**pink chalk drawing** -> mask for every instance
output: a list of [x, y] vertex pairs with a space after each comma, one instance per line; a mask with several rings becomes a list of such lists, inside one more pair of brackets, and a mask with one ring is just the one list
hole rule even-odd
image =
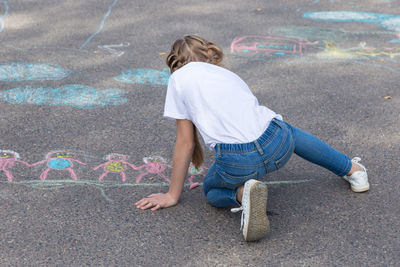
[[0, 171], [3, 171], [6, 176], [8, 180], [8, 182], [12, 182], [14, 178], [10, 170], [14, 165], [17, 162], [21, 163], [29, 167], [31, 166], [30, 164], [24, 161], [18, 159], [20, 158], [20, 157], [18, 153], [10, 150], [0, 150]]
[[141, 173], [136, 179], [136, 183], [140, 183], [143, 177], [150, 174], [157, 175], [161, 177], [168, 182], [171, 180], [162, 173], [166, 170], [167, 166], [168, 168], [172, 168], [171, 166], [167, 164], [165, 159], [159, 156], [152, 156], [143, 158], [145, 164], [141, 166], [135, 168], [135, 170], [137, 170], [141, 171]]
[[199, 186], [200, 184], [197, 182], [193, 182], [193, 180], [196, 176], [200, 176], [200, 175], [204, 176], [207, 172], [207, 168], [203, 165], [198, 168], [196, 168], [191, 162], [188, 171], [189, 176], [188, 180], [190, 184], [190, 189], [193, 189]]
[[301, 40], [285, 38], [269, 36], [265, 36], [249, 35], [235, 38], [231, 44], [231, 52], [235, 54], [242, 55], [275, 55], [279, 56], [284, 55], [297, 55], [302, 56], [303, 54], [304, 43]]
[[30, 166], [35, 166], [40, 164], [47, 163], [47, 169], [42, 172], [40, 176], [41, 181], [42, 180], [46, 180], [47, 178], [48, 172], [53, 169], [54, 170], [67, 170], [70, 174], [72, 179], [76, 181], [78, 178], [74, 170], [73, 169], [74, 166], [73, 161], [82, 165], [86, 165], [86, 163], [81, 162], [75, 159], [73, 154], [66, 151], [56, 151], [54, 152], [50, 152], [46, 155], [46, 159], [35, 163]]
[[100, 168], [103, 167], [103, 172], [101, 176], [99, 177], [99, 181], [102, 181], [107, 174], [111, 172], [112, 173], [120, 173], [120, 174], [122, 178], [122, 182], [126, 182], [126, 177], [125, 170], [127, 170], [129, 165], [132, 169], [137, 170], [136, 166], [128, 162], [127, 161], [128, 157], [125, 155], [113, 153], [105, 156], [105, 158], [106, 162], [92, 169], [95, 171]]

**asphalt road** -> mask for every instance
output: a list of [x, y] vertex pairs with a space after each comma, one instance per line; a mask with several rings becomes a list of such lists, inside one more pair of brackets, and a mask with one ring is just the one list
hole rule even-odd
[[[263, 1], [181, 1], [94, 0], [34, 1], [0, 1], [0, 219], [0, 266], [397, 266], [400, 259], [400, 210], [399, 206], [400, 106], [400, 6], [393, 0], [339, 1], [335, 0]], [[224, 66], [239, 74], [248, 84], [261, 103], [283, 115], [285, 120], [316, 135], [337, 149], [351, 156], [361, 157], [369, 172], [371, 191], [361, 194], [352, 193], [347, 183], [331, 173], [294, 156], [284, 168], [264, 178], [269, 188], [268, 211], [272, 231], [267, 238], [255, 243], [244, 243], [240, 229], [240, 214], [233, 214], [227, 209], [218, 209], [208, 205], [199, 185], [190, 190], [190, 185], [201, 184], [206, 170], [213, 160], [212, 151], [206, 151], [206, 162], [201, 173], [192, 171], [178, 206], [156, 212], [135, 210], [134, 203], [147, 194], [167, 191], [175, 134], [174, 122], [162, 118], [168, 75], [164, 61], [172, 42], [183, 34], [198, 34], [217, 43], [225, 53]]]

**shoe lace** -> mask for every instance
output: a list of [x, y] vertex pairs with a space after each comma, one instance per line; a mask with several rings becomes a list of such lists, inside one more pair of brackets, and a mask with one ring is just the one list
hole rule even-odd
[[244, 225], [245, 219], [245, 217], [248, 215], [246, 214], [248, 207], [248, 199], [247, 195], [243, 194], [242, 198], [242, 202], [240, 207], [236, 208], [232, 208], [231, 211], [232, 212], [234, 213], [242, 211], [241, 218], [241, 225], [240, 229], [242, 230]]
[[240, 230], [244, 229], [243, 228], [245, 216], [244, 208], [243, 205], [237, 208], [233, 208], [232, 207], [231, 212], [236, 213], [242, 211], [241, 220], [241, 225]]

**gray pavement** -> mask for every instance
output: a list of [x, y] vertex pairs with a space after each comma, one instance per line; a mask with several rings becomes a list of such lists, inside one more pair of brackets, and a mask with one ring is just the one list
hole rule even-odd
[[[399, 216], [400, 96], [398, 86], [400, 79], [400, 6], [393, 0], [360, 1], [316, 0], [286, 1], [129, 1], [125, 0], [77, 1], [30, 1], [0, 1], [0, 169], [0, 266], [397, 266], [400, 259]], [[369, 171], [371, 191], [361, 194], [352, 193], [347, 183], [327, 171], [294, 156], [285, 167], [264, 178], [269, 187], [268, 212], [272, 230], [267, 238], [255, 243], [244, 243], [240, 230], [240, 215], [208, 205], [199, 187], [191, 188], [189, 179], [178, 206], [156, 212], [135, 210], [133, 203], [148, 194], [167, 190], [175, 133], [175, 123], [162, 118], [168, 75], [165, 69], [165, 56], [174, 40], [187, 33], [195, 33], [214, 41], [223, 48], [225, 55], [224, 66], [239, 74], [248, 84], [261, 103], [282, 114], [285, 120], [316, 135], [337, 149], [351, 156], [361, 156]], [[202, 173], [191, 171], [192, 182], [201, 184], [207, 167], [211, 165], [213, 154], [206, 150], [206, 162]], [[124, 160], [122, 165], [115, 161], [116, 155]]]

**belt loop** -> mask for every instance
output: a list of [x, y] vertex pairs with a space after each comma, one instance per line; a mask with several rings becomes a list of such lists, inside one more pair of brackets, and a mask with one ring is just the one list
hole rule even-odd
[[253, 142], [255, 145], [260, 154], [260, 155], [264, 155], [264, 153], [262, 149], [257, 140]]
[[219, 154], [220, 154], [220, 144], [216, 144], [215, 149], [216, 149], [216, 153]]
[[281, 123], [283, 122], [277, 119], [274, 119], [274, 121], [279, 128], [283, 129], [283, 125]]

